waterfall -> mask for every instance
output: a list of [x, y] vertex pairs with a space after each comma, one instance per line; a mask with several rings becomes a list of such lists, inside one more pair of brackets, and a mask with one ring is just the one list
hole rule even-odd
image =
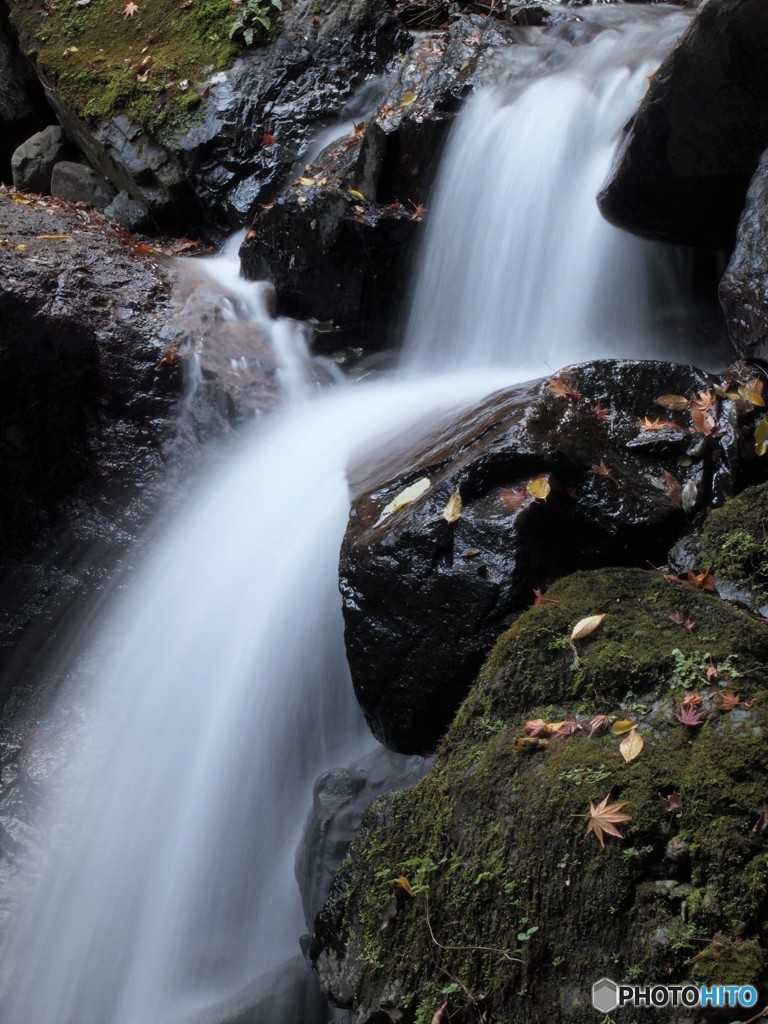
[[[523, 86], [514, 79], [472, 99], [453, 136], [431, 219], [403, 357], [408, 371], [374, 384], [334, 387], [315, 395], [299, 383], [302, 355], [291, 342], [285, 359], [296, 400], [240, 442], [230, 461], [194, 491], [155, 541], [149, 558], [121, 594], [91, 651], [80, 658], [54, 716], [74, 718], [72, 753], [51, 778], [39, 818], [51, 846], [28, 868], [23, 910], [2, 943], [3, 1024], [173, 1024], [232, 1019], [225, 1008], [241, 992], [295, 957], [303, 924], [292, 858], [316, 776], [327, 767], [359, 755], [371, 742], [355, 704], [343, 648], [336, 561], [349, 507], [344, 471], [350, 459], [437, 411], [470, 403], [497, 386], [599, 353], [645, 353], [668, 344], [654, 317], [660, 304], [671, 307], [676, 278], [655, 247], [622, 235], [599, 220], [593, 203], [618, 135], [649, 75], [686, 20], [677, 12], [622, 12], [622, 26], [605, 28], [588, 47], [564, 44], [563, 65]], [[212, 268], [242, 316], [266, 317], [262, 299], [239, 291], [229, 260]], [[310, 1011], [293, 1009], [259, 1024], [310, 1021]], [[439, 376], [434, 365], [457, 371]]]

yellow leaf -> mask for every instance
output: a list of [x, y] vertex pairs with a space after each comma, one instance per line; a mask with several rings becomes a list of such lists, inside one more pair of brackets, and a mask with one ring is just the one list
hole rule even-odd
[[400, 100], [399, 106], [408, 106], [412, 104], [417, 100], [418, 96], [416, 92], [409, 91], [409, 92], [404, 93]]
[[430, 488], [431, 484], [430, 479], [425, 477], [420, 479], [402, 491], [391, 500], [383, 510], [381, 514], [381, 518], [388, 516], [414, 502]]
[[663, 395], [655, 399], [655, 404], [669, 410], [675, 410], [680, 411], [688, 409], [689, 405], [689, 399], [680, 395]]
[[755, 451], [758, 456], [763, 456], [768, 448], [768, 418], [762, 417], [756, 426], [754, 434], [755, 446]]
[[365, 202], [366, 200], [365, 196], [359, 191], [354, 189], [348, 189], [347, 191], [349, 195], [361, 201]]
[[532, 737], [517, 737], [514, 742], [516, 747], [529, 750], [544, 748], [548, 746], [548, 740], [544, 738]]
[[762, 381], [758, 378], [754, 378], [745, 385], [738, 387], [738, 394], [753, 405], [764, 408], [766, 404], [762, 392]]
[[570, 639], [574, 641], [582, 639], [588, 636], [598, 628], [606, 617], [606, 613], [586, 617], [580, 620], [573, 628]]
[[460, 518], [462, 511], [462, 500], [458, 488], [449, 498], [443, 511], [443, 518], [449, 523], [454, 523]]
[[551, 487], [548, 475], [545, 474], [528, 481], [526, 485], [527, 493], [532, 497], [538, 500], [546, 500], [551, 491]]
[[298, 179], [298, 183], [305, 186], [315, 185], [316, 183], [314, 177], [307, 177], [305, 176]]
[[643, 749], [644, 742], [636, 727], [628, 732], [620, 744], [620, 751], [625, 761], [629, 763], [637, 758]]
[[637, 723], [629, 720], [617, 720], [611, 727], [611, 732], [616, 735], [624, 735], [637, 728]]
[[71, 238], [71, 235], [65, 234], [42, 234], [42, 235], [35, 236], [39, 239], [47, 239], [52, 240], [67, 239]]
[[396, 879], [396, 884], [400, 886], [406, 892], [413, 897], [413, 890], [408, 878], [404, 876], [401, 876]]

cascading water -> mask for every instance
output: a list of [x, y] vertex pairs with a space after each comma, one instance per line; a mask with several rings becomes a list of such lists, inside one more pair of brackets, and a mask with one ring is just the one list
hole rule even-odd
[[[405, 346], [409, 374], [372, 385], [335, 388], [274, 417], [190, 501], [155, 544], [151, 557], [119, 599], [94, 653], [82, 662], [57, 714], [80, 712], [76, 753], [52, 780], [40, 816], [51, 847], [27, 872], [24, 908], [3, 944], [3, 1024], [170, 1024], [231, 1019], [237, 994], [295, 957], [303, 925], [292, 862], [313, 780], [327, 766], [353, 757], [370, 743], [354, 701], [344, 657], [340, 604], [336, 587], [337, 555], [348, 512], [344, 470], [350, 458], [435, 410], [466, 403], [502, 384], [596, 354], [647, 354], [658, 338], [649, 299], [657, 309], [657, 251], [602, 224], [593, 206], [619, 127], [627, 119], [649, 73], [686, 22], [680, 13], [623, 12], [622, 29], [605, 29], [588, 47], [566, 44], [548, 57], [563, 67], [522, 88], [516, 81], [478, 95], [462, 118], [448, 153]], [[263, 304], [252, 308], [222, 261], [214, 269], [247, 316], [266, 317]], [[261, 1024], [312, 1020], [313, 1009], [295, 1007], [258, 1015]], [[437, 378], [432, 368], [449, 361], [462, 372]], [[295, 383], [302, 359], [293, 349], [287, 360]], [[505, 365], [505, 370], [472, 374], [472, 366]]]

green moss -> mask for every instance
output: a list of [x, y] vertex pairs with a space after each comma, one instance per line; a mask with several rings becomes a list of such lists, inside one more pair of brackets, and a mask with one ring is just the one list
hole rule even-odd
[[[147, 131], [170, 130], [183, 124], [201, 98], [194, 88], [215, 70], [230, 65], [246, 42], [243, 32], [243, 18], [251, 41], [266, 40], [274, 24], [277, 4], [272, 0], [246, 0], [237, 8], [228, 0], [140, 0], [135, 15], [125, 18], [123, 0], [91, 0], [80, 7], [67, 0], [51, 0], [42, 8], [31, 0], [18, 0], [13, 6], [13, 16], [24, 50], [34, 57], [45, 78], [53, 83], [62, 99], [79, 115], [94, 122], [122, 112]], [[259, 20], [252, 13], [257, 6]]]
[[760, 602], [768, 601], [768, 484], [759, 484], [744, 491], [721, 508], [710, 512], [702, 533], [702, 541], [705, 553], [703, 560], [718, 582], [727, 581], [752, 592]]
[[[353, 845], [333, 909], [342, 943], [363, 951], [357, 964], [361, 1019], [381, 1007], [385, 998], [403, 1009], [405, 1022], [430, 1016], [448, 998], [452, 1021], [476, 1021], [485, 1008], [495, 1021], [542, 1022], [554, 1019], [595, 1019], [589, 1003], [589, 984], [604, 974], [616, 978], [685, 980], [739, 973], [727, 980], [758, 983], [768, 935], [766, 885], [767, 836], [752, 829], [768, 794], [768, 748], [764, 736], [766, 628], [708, 596], [650, 573], [611, 570], [569, 577], [548, 592], [557, 603], [525, 612], [500, 640], [445, 739], [432, 772], [415, 789], [375, 803]], [[673, 717], [678, 697], [667, 689], [675, 668], [675, 648], [689, 657], [703, 649], [720, 661], [739, 655], [739, 695], [757, 698], [752, 707], [727, 714], [712, 712], [702, 728], [687, 730]], [[615, 735], [588, 738], [586, 731], [539, 746], [520, 744], [526, 718], [560, 719], [567, 713], [631, 715], [638, 722], [646, 745], [638, 760], [625, 764]], [[585, 830], [589, 806], [607, 795], [627, 803], [623, 842], [609, 837], [604, 850]], [[597, 632], [577, 644], [578, 664], [570, 648], [557, 643], [582, 616], [609, 612]], [[698, 623], [692, 633], [670, 620], [668, 613], [681, 609]], [[674, 792], [682, 796], [682, 811], [670, 815], [658, 797]], [[402, 875], [412, 883], [412, 897], [395, 881]], [[384, 911], [395, 896], [396, 912], [390, 921]], [[628, 712], [625, 703], [648, 708], [645, 713]]]

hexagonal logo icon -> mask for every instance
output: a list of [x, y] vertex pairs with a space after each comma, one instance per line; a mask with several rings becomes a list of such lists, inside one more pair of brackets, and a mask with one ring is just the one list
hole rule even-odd
[[609, 1013], [615, 1009], [618, 1005], [618, 985], [610, 979], [603, 977], [593, 984], [592, 991], [592, 1003], [594, 1008], [602, 1013]]

